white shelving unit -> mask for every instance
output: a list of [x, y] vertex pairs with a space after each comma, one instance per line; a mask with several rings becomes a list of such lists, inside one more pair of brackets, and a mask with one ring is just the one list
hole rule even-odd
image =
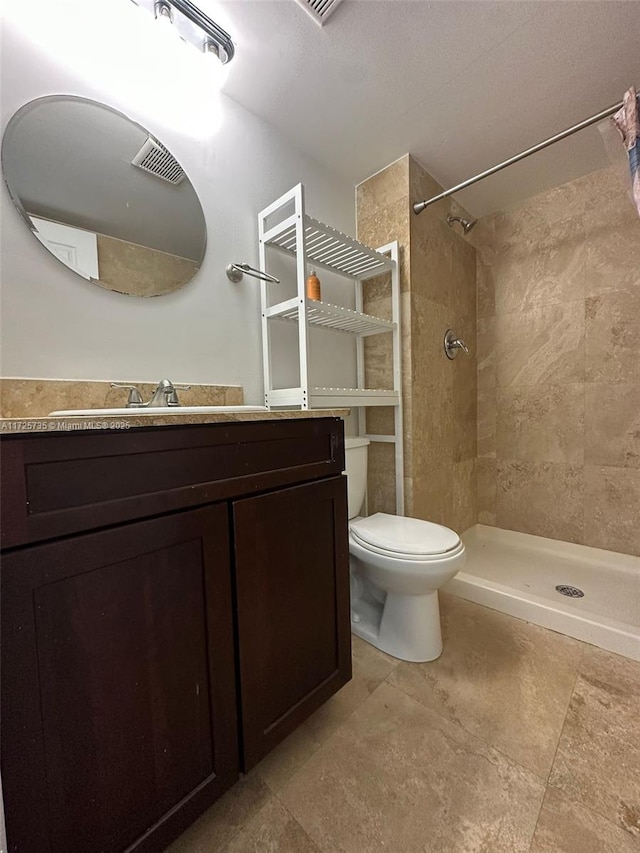
[[[262, 339], [265, 404], [269, 409], [298, 407], [303, 409], [345, 407], [356, 408], [359, 433], [374, 441], [394, 444], [396, 469], [396, 510], [401, 516], [404, 512], [400, 324], [398, 245], [396, 241], [374, 250], [307, 215], [304, 208], [304, 186], [298, 184], [258, 214], [260, 270], [268, 271], [267, 248], [272, 248], [295, 258], [297, 293], [292, 299], [269, 305], [269, 284], [261, 282]], [[318, 326], [356, 336], [357, 388], [312, 387], [309, 380], [309, 326]], [[299, 387], [275, 388], [271, 361], [271, 338], [273, 321], [296, 323], [298, 331]], [[365, 388], [364, 341], [367, 336], [390, 333], [393, 337], [393, 387], [385, 390]], [[349, 280], [355, 291], [355, 309], [305, 298], [305, 282], [309, 267], [327, 270]], [[392, 321], [363, 314], [363, 281], [386, 272], [391, 274]], [[365, 435], [365, 409], [372, 406], [390, 406], [394, 408], [394, 435]]]

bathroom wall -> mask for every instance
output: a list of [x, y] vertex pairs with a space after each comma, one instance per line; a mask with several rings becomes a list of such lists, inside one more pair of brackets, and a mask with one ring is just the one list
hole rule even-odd
[[[2, 30], [2, 125], [31, 98], [65, 92], [103, 101], [139, 121], [167, 145], [184, 166], [199, 195], [208, 225], [207, 255], [195, 279], [179, 292], [155, 299], [136, 299], [89, 285], [59, 264], [35, 241], [14, 209], [3, 183], [0, 193], [2, 225], [0, 306], [2, 313], [0, 365], [3, 376], [81, 379], [135, 378], [153, 382], [166, 375], [178, 382], [242, 385], [247, 404], [262, 403], [259, 290], [255, 280], [248, 278], [236, 286], [228, 281], [223, 270], [231, 260], [258, 265], [257, 212], [301, 180], [305, 185], [309, 213], [347, 233], [354, 233], [354, 189], [288, 143], [274, 128], [223, 95], [219, 96], [202, 63], [207, 61], [182, 42], [160, 45], [155, 62], [145, 53], [155, 35], [153, 18], [129, 2], [111, 4], [107, 16], [100, 4], [76, 1], [72, 28], [64, 19], [72, 3], [67, 0], [64, 11], [42, 1], [28, 24], [11, 18], [26, 17], [26, 4], [14, 4]], [[332, 334], [320, 354], [325, 365], [347, 363], [344, 335], [336, 342]], [[98, 14], [102, 38], [89, 36]], [[242, 61], [240, 43], [235, 63]], [[112, 52], [117, 38], [117, 61]]]
[[486, 218], [478, 232], [478, 479], [479, 522], [640, 556], [640, 221], [627, 196], [627, 173], [614, 166], [531, 198], [523, 204]]
[[[357, 187], [358, 237], [376, 246], [397, 238], [400, 242], [403, 337], [403, 387], [405, 459], [405, 498], [407, 514], [436, 521], [462, 532], [476, 522], [476, 251], [466, 238], [446, 224], [447, 213], [466, 213], [449, 199], [430, 207], [417, 217], [412, 213], [411, 202], [441, 193], [442, 189], [415, 159], [408, 155]], [[379, 445], [373, 452], [369, 475], [369, 511], [388, 508], [392, 491], [393, 465], [388, 445]], [[378, 386], [383, 388], [390, 359], [382, 338], [373, 338], [367, 351], [368, 369]], [[470, 357], [460, 354], [454, 362], [446, 358], [443, 346], [444, 333], [452, 327], [471, 349]], [[390, 432], [385, 412], [371, 410], [367, 429], [372, 432]], [[364, 308], [372, 313], [383, 313], [385, 293], [375, 290]]]

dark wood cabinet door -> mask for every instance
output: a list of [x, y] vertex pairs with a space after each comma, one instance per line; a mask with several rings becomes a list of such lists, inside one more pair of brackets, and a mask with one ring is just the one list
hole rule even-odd
[[346, 478], [337, 477], [234, 502], [234, 515], [242, 735], [244, 770], [250, 768], [351, 678], [351, 663]]
[[217, 505], [16, 551], [5, 555], [2, 564], [2, 768], [9, 850], [24, 853], [86, 853], [130, 850], [156, 851], [161, 849], [238, 778], [236, 699], [227, 505]]

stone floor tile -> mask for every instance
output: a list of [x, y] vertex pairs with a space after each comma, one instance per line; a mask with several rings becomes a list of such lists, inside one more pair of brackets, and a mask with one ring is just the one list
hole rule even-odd
[[584, 646], [580, 642], [450, 595], [441, 594], [444, 650], [439, 660], [426, 664], [402, 663], [392, 674], [389, 681], [426, 706], [486, 741], [543, 778], [549, 774], [571, 696]]
[[352, 639], [353, 679], [318, 710], [257, 766], [257, 772], [275, 793], [310, 757], [379, 685], [400, 662], [353, 635]]
[[[220, 853], [320, 853], [319, 849], [279, 801], [274, 797], [264, 807], [232, 840]], [[219, 850], [212, 847], [210, 853]]]
[[548, 787], [531, 847], [530, 853], [637, 853], [640, 846], [629, 834], [579, 803], [564, 798], [556, 788]]
[[567, 797], [578, 801], [626, 831], [640, 845], [640, 721], [638, 717], [640, 706], [640, 663], [590, 647], [585, 653], [567, 716], [549, 781]]
[[496, 853], [527, 853], [545, 790], [542, 780], [477, 738], [425, 707], [389, 684], [384, 682], [284, 786], [277, 796], [324, 853], [374, 853], [390, 851], [406, 853], [431, 853], [481, 851]]
[[209, 809], [184, 833], [168, 849], [164, 853], [210, 853], [221, 849], [223, 845], [228, 843], [245, 824], [265, 806], [272, 796], [267, 786], [254, 771], [243, 778]]
[[599, 726], [601, 734], [612, 735], [640, 744], [640, 662], [588, 645], [585, 650], [579, 669], [579, 681], [578, 686], [585, 696], [588, 692], [591, 701], [582, 706], [585, 715], [592, 709], [597, 710], [592, 721], [594, 726]]

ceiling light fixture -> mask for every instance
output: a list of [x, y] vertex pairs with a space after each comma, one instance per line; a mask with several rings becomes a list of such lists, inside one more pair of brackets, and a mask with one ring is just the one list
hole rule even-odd
[[173, 18], [170, 5], [166, 0], [157, 0], [154, 4], [154, 12], [156, 19], [165, 19], [172, 23]]
[[[156, 19], [164, 24], [168, 22], [174, 24], [183, 39], [195, 44], [207, 54], [214, 54], [223, 65], [231, 61], [235, 53], [235, 47], [230, 35], [209, 17], [190, 0], [153, 0], [152, 4], [145, 0], [132, 0], [137, 5], [152, 9]], [[199, 36], [194, 39], [193, 32], [193, 27], [200, 31]]]
[[205, 37], [202, 47], [203, 52], [207, 55], [213, 55], [219, 58], [220, 56], [220, 52], [218, 44], [214, 40], [209, 37]]

